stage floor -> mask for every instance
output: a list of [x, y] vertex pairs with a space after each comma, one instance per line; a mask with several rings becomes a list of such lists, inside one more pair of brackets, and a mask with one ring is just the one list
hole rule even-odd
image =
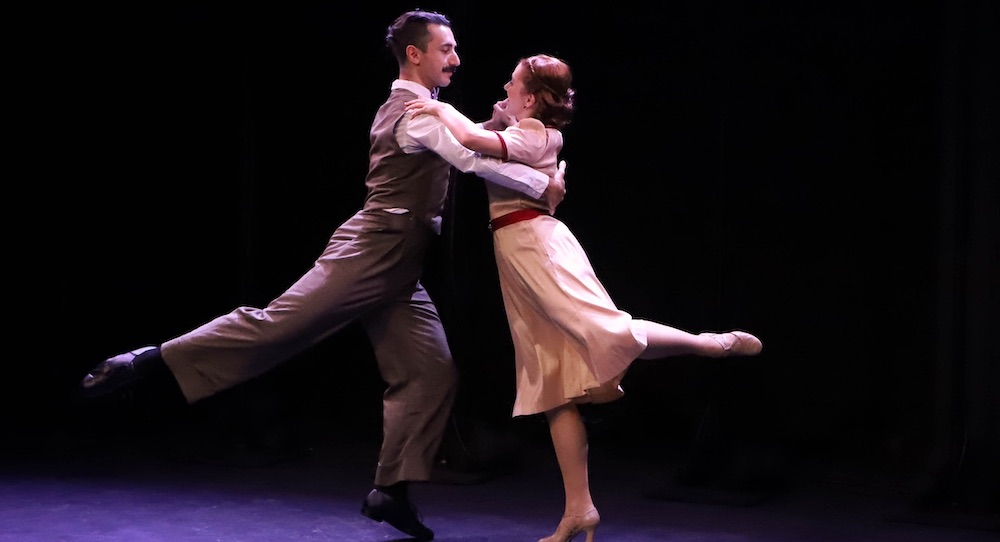
[[[192, 435], [156, 429], [144, 433], [106, 434], [96, 438], [22, 435], [21, 446], [9, 446], [0, 468], [0, 542], [203, 542], [368, 541], [409, 540], [393, 528], [366, 518], [359, 514], [361, 501], [369, 490], [378, 442], [369, 435], [353, 438], [341, 434], [318, 445], [262, 454], [246, 449], [215, 450], [193, 446]], [[827, 465], [802, 468], [778, 489], [754, 493], [676, 485], [669, 462], [656, 449], [598, 438], [591, 446], [591, 486], [602, 517], [596, 540], [623, 542], [996, 542], [1000, 536], [992, 517], [970, 522], [910, 512], [900, 487], [873, 474]], [[502, 441], [477, 445], [506, 447], [506, 460], [494, 462], [490, 470], [443, 469], [435, 482], [413, 486], [412, 497], [438, 541], [486, 542], [533, 541], [552, 532], [561, 514], [562, 489], [554, 457], [544, 438], [533, 437], [514, 442]]]

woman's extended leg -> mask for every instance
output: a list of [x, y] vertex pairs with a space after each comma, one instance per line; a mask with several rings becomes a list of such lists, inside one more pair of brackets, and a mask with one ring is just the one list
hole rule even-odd
[[662, 324], [646, 320], [634, 320], [633, 325], [644, 327], [647, 338], [647, 348], [639, 355], [639, 359], [654, 359], [682, 355], [695, 355], [715, 358], [731, 356], [750, 356], [758, 354], [762, 348], [762, 342], [752, 334], [741, 331], [733, 331], [722, 333], [707, 332], [696, 334]]

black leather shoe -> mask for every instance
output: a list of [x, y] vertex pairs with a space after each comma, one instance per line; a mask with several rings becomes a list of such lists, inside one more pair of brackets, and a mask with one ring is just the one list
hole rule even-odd
[[388, 523], [400, 531], [420, 541], [428, 541], [433, 539], [434, 533], [422, 523], [416, 508], [412, 503], [405, 499], [397, 499], [377, 489], [373, 489], [367, 496], [362, 504], [361, 513], [365, 516], [377, 521]]
[[140, 375], [134, 362], [138, 355], [155, 348], [151, 346], [147, 346], [106, 359], [89, 372], [83, 379], [80, 385], [80, 393], [87, 398], [93, 398], [105, 396], [129, 386], [139, 380]]

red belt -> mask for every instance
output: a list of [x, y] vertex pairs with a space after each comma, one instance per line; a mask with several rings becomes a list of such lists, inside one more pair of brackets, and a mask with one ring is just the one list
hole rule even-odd
[[531, 219], [543, 215], [547, 215], [547, 213], [533, 209], [522, 209], [502, 215], [499, 217], [491, 220], [489, 226], [491, 231], [495, 231], [505, 226], [518, 222]]

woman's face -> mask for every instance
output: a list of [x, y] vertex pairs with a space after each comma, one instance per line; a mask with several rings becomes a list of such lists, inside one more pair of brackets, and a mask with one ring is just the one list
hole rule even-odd
[[535, 100], [534, 96], [526, 91], [524, 83], [525, 76], [530, 69], [524, 62], [519, 62], [514, 69], [510, 81], [503, 86], [507, 93], [507, 104], [506, 109], [507, 113], [513, 116], [518, 120], [531, 117]]

